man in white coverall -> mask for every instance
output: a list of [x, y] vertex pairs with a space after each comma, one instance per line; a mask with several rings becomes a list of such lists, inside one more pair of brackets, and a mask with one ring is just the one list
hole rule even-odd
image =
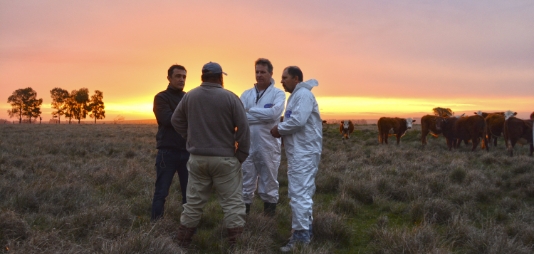
[[281, 89], [274, 87], [275, 82], [272, 78], [273, 70], [273, 66], [269, 60], [264, 58], [261, 58], [255, 61], [255, 74], [257, 82], [254, 87], [243, 92], [240, 98], [245, 108], [250, 130], [250, 136], [251, 144], [248, 158], [242, 163], [243, 179], [243, 197], [246, 207], [246, 213], [248, 214], [254, 197], [254, 193], [258, 188], [258, 194], [264, 203], [264, 214], [271, 216], [275, 214], [276, 207], [279, 197], [279, 185], [277, 178], [281, 155], [281, 143], [280, 139], [272, 137], [270, 133], [270, 129], [280, 122], [280, 117], [283, 111], [285, 102], [285, 93]]
[[315, 178], [318, 170], [322, 149], [322, 123], [317, 102], [311, 91], [313, 87], [318, 86], [317, 80], [313, 79], [303, 82], [303, 75], [301, 69], [295, 66], [289, 66], [284, 69], [281, 82], [286, 91], [291, 94], [287, 102], [286, 110], [284, 116], [284, 121], [275, 126], [271, 130], [272, 137], [283, 137], [288, 166], [288, 191], [292, 213], [292, 227], [293, 233], [288, 244], [280, 249], [283, 252], [291, 252], [297, 243], [307, 244], [311, 241], [312, 211], [313, 202], [312, 197], [315, 191]]

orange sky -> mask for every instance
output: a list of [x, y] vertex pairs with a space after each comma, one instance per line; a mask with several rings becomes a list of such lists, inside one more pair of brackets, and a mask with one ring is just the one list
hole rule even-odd
[[182, 64], [188, 69], [187, 90], [200, 85], [200, 68], [208, 61], [217, 61], [229, 75], [225, 79], [225, 87], [239, 95], [254, 84], [254, 61], [260, 57], [270, 58], [274, 65], [274, 77], [278, 85], [283, 67], [296, 64], [303, 70], [305, 79], [316, 78], [320, 84], [313, 91], [318, 100], [323, 118], [377, 119], [381, 116], [419, 116], [429, 113], [436, 106], [452, 108], [456, 112], [515, 110], [525, 119], [534, 109], [534, 5], [529, 1], [494, 1], [465, 3], [461, 1], [402, 1], [282, 1], [257, 2], [253, 1], [132, 1], [128, 3], [98, 0], [85, 2], [64, 0], [52, 1], [22, 1], [0, 1], [0, 118], [7, 119], [7, 97], [18, 88], [33, 87], [43, 101], [43, 120], [50, 119], [50, 90], [56, 86], [69, 90], [85, 87], [92, 91], [103, 90], [107, 121], [121, 115], [128, 120], [153, 118], [152, 105], [153, 95], [166, 88], [166, 69], [174, 63]]

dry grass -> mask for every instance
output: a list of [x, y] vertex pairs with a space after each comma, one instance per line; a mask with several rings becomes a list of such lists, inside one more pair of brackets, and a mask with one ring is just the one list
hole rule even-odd
[[[534, 158], [527, 156], [528, 147], [516, 147], [516, 157], [508, 157], [502, 142], [488, 152], [479, 150], [471, 153], [466, 145], [449, 152], [443, 138], [429, 138], [427, 146], [421, 147], [418, 125], [403, 137], [400, 145], [378, 145], [376, 125], [358, 125], [350, 140], [343, 142], [333, 125], [324, 133], [323, 155], [316, 183], [314, 218], [314, 239], [311, 245], [300, 247], [295, 253], [534, 253]], [[166, 217], [156, 223], [150, 223], [150, 210], [155, 173], [155, 125], [1, 125], [0, 130], [0, 242], [3, 253], [181, 253], [174, 240], [181, 210], [178, 180], [173, 184], [166, 206]], [[278, 253], [278, 248], [285, 244], [290, 234], [291, 216], [287, 195], [287, 167], [283, 156], [279, 172], [280, 201], [275, 218], [261, 216], [263, 202], [255, 200], [242, 238], [234, 249], [230, 249], [224, 238], [226, 233], [222, 225], [222, 212], [214, 196], [207, 205], [190, 253]]]

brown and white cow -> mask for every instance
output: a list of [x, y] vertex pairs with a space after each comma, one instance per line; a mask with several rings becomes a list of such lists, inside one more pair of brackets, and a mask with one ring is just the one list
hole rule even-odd
[[506, 111], [505, 114], [504, 132], [505, 142], [507, 146], [510, 156], [513, 156], [513, 149], [516, 143], [525, 144], [530, 144], [530, 151], [529, 155], [532, 156], [534, 151], [533, 140], [534, 131], [533, 130], [533, 124], [532, 120], [525, 120], [519, 119], [515, 117], [512, 111]]
[[[485, 117], [486, 127], [486, 139], [488, 140], [487, 145], [490, 145], [492, 142], [494, 146], [497, 146], [497, 138], [502, 136], [504, 125], [505, 120], [504, 113], [506, 112], [496, 112], [490, 113], [479, 111], [477, 112], [474, 113], [481, 116]], [[514, 111], [514, 115], [518, 114]]]
[[385, 117], [381, 117], [378, 121], [377, 125], [379, 132], [379, 143], [382, 144], [384, 143], [388, 144], [388, 135], [395, 135], [397, 140], [397, 146], [400, 142], [400, 138], [405, 135], [407, 129], [411, 129], [414, 121], [413, 118], [399, 118], [397, 117], [393, 118]]
[[479, 110], [480, 111], [474, 112], [474, 114], [482, 116], [484, 118], [486, 118], [488, 115], [493, 114], [499, 114], [504, 116], [504, 113], [506, 112], [493, 112], [489, 113], [487, 112], [483, 112]]
[[[478, 115], [475, 115], [467, 117], [458, 117], [460, 118], [452, 117], [447, 118], [441, 117], [436, 118], [436, 129], [441, 130], [446, 139], [449, 150], [453, 148], [457, 148], [461, 140], [472, 140], [472, 151], [474, 151], [482, 139], [483, 146], [486, 142], [485, 138], [486, 134], [486, 129], [485, 122], [484, 118]], [[485, 146], [487, 151], [489, 149]]]
[[345, 121], [341, 121], [340, 125], [339, 130], [342, 136], [342, 141], [343, 141], [350, 138], [350, 134], [353, 133], [354, 129], [354, 125], [351, 120], [343, 120]]

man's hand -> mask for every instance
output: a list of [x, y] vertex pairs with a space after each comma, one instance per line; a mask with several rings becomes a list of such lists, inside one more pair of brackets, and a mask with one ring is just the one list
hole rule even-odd
[[275, 125], [270, 131], [271, 135], [276, 138], [280, 138], [281, 136], [278, 131], [278, 125]]

